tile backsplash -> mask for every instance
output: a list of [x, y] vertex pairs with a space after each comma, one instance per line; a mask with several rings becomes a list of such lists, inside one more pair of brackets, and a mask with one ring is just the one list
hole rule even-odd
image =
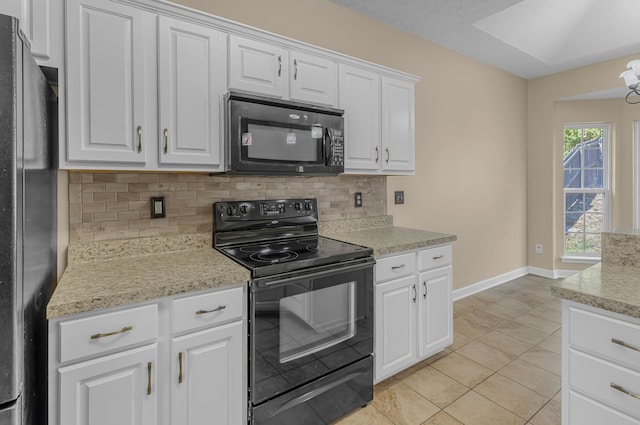
[[[75, 244], [103, 240], [134, 238], [207, 232], [212, 231], [212, 204], [217, 201], [313, 197], [318, 199], [320, 221], [380, 216], [386, 214], [386, 178], [382, 176], [366, 176], [346, 175], [326, 177], [271, 177], [223, 176], [193, 173], [69, 172], [69, 242]], [[166, 218], [150, 219], [150, 199], [154, 196], [164, 196], [166, 203]], [[354, 208], [354, 192], [363, 192], [363, 208]]]

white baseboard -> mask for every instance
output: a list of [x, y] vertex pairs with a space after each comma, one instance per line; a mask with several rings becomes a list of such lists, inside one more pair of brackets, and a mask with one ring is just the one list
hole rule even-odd
[[544, 269], [532, 266], [528, 266], [528, 273], [539, 276], [551, 279], [557, 279], [569, 277], [578, 272], [579, 271], [573, 270], [552, 270]]
[[519, 269], [496, 276], [464, 287], [453, 291], [453, 300], [455, 301], [480, 292], [485, 290], [508, 282], [512, 280], [526, 275], [530, 272], [528, 267], [524, 267]]

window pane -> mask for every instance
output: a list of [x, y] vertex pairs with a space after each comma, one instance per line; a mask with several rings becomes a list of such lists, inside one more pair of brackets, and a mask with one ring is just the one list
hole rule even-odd
[[583, 187], [586, 188], [603, 188], [603, 169], [587, 169], [583, 171], [584, 178]]
[[[565, 210], [568, 212], [579, 212], [584, 211], [585, 194], [579, 193], [566, 193], [565, 196]], [[589, 194], [585, 195], [589, 197]]]
[[595, 194], [593, 193], [585, 194], [585, 210], [588, 210], [592, 212], [603, 212], [603, 201], [604, 195], [600, 193]]
[[599, 213], [591, 213], [589, 212], [584, 214], [585, 232], [601, 232], [603, 229], [603, 214]]
[[584, 235], [581, 233], [567, 233], [565, 237], [565, 252], [574, 254], [579, 253], [584, 253]]
[[581, 180], [581, 169], [567, 169], [564, 173], [564, 188], [580, 188], [582, 183]]
[[567, 213], [565, 220], [565, 231], [582, 231], [584, 228], [584, 224], [583, 213]]
[[600, 254], [601, 240], [601, 234], [585, 234], [585, 253], [594, 254]]

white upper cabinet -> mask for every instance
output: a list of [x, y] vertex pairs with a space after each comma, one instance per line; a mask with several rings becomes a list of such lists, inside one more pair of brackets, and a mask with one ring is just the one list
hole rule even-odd
[[290, 91], [290, 99], [298, 101], [302, 101], [331, 106], [337, 105], [337, 64], [332, 60], [318, 56], [295, 51], [290, 52], [290, 74], [291, 78]]
[[213, 29], [166, 17], [160, 15], [159, 24], [159, 76], [160, 146], [159, 163], [164, 164], [198, 164], [211, 167], [220, 167], [222, 155], [220, 141], [222, 136], [221, 95], [225, 89], [224, 83], [226, 72], [226, 35]]
[[290, 50], [277, 45], [252, 39], [231, 35], [229, 39], [229, 89], [250, 92], [268, 96], [330, 106], [337, 106], [337, 63], [329, 58], [294, 50]]
[[57, 22], [61, 21], [62, 7], [62, 0], [2, 0], [0, 3], [0, 14], [18, 17], [21, 29], [26, 36], [31, 46], [31, 52], [39, 64], [51, 67], [59, 67], [60, 55], [61, 50], [59, 40], [62, 37], [57, 37], [53, 30], [62, 32], [62, 27]]
[[381, 121], [382, 127], [382, 146], [383, 156], [381, 164], [383, 171], [394, 172], [415, 172], [415, 116], [414, 84], [404, 81], [386, 77], [382, 77], [381, 81], [382, 93], [382, 117]]
[[288, 97], [289, 65], [289, 54], [287, 50], [281, 47], [271, 44], [237, 36], [232, 34], [229, 38], [229, 88], [283, 98]]
[[67, 129], [68, 135], [67, 156], [69, 161], [93, 161], [123, 163], [134, 163], [144, 166], [148, 159], [149, 148], [155, 138], [156, 82], [156, 45], [155, 40], [157, 15], [128, 5], [102, 0], [68, 0], [66, 9], [67, 73]]
[[380, 116], [380, 78], [377, 73], [368, 70], [341, 64], [339, 68], [339, 107], [345, 111], [344, 119], [345, 159], [345, 172], [351, 171], [363, 173], [371, 172], [375, 173], [379, 170], [381, 157], [380, 144], [381, 139]]
[[345, 172], [357, 174], [413, 174], [415, 170], [414, 82], [395, 79], [367, 70], [346, 65], [340, 65], [339, 82], [339, 107], [345, 110]]

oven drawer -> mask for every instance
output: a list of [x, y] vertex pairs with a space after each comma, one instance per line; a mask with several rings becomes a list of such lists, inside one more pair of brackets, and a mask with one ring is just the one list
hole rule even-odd
[[635, 397], [640, 395], [640, 373], [578, 351], [569, 349], [569, 381], [570, 389], [574, 389], [599, 401], [613, 407], [640, 420], [640, 399]]
[[415, 273], [416, 269], [416, 256], [414, 252], [397, 255], [376, 260], [375, 275], [376, 282], [382, 282], [411, 275]]
[[109, 351], [131, 347], [156, 339], [158, 332], [157, 305], [153, 304], [104, 314], [94, 315], [85, 318], [63, 321], [59, 323], [60, 347], [60, 362], [62, 363], [89, 356], [99, 355]]
[[570, 334], [570, 345], [598, 356], [614, 361], [623, 365], [640, 371], [640, 325], [627, 321], [601, 315], [570, 306], [569, 312]]
[[598, 424], [623, 425], [640, 425], [640, 421], [632, 418], [606, 406], [573, 391], [569, 391], [569, 423], [573, 425]]
[[419, 260], [419, 267], [420, 271], [424, 271], [452, 264], [452, 249], [451, 245], [444, 246], [421, 250], [418, 254]]
[[186, 297], [173, 301], [173, 333], [179, 333], [234, 320], [242, 318], [243, 312], [243, 286], [229, 289]]

